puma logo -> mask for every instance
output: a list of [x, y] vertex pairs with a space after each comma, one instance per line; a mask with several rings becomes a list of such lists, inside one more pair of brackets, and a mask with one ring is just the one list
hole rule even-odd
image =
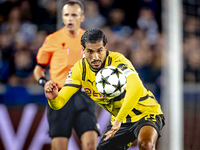
[[92, 85], [93, 87], [94, 80], [93, 82], [88, 79], [87, 81], [89, 81]]

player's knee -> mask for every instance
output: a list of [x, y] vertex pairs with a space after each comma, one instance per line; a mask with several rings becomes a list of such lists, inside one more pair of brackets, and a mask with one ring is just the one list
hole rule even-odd
[[92, 141], [89, 141], [85, 143], [82, 143], [82, 149], [85, 150], [96, 150], [96, 142]]
[[138, 141], [138, 146], [140, 150], [155, 150], [155, 144], [153, 142], [149, 141]]
[[84, 133], [83, 133], [81, 137], [82, 150], [96, 150], [97, 140], [97, 135], [96, 131], [88, 131]]

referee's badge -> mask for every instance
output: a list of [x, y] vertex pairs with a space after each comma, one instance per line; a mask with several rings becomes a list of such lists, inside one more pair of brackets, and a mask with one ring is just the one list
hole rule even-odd
[[69, 48], [67, 48], [67, 55], [69, 55]]

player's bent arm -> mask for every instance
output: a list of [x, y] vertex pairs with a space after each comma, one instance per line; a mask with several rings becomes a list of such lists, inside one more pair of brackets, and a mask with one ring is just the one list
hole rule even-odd
[[44, 74], [45, 69], [38, 65], [36, 65], [34, 69], [34, 76], [36, 80], [37, 82], [38, 80], [38, 84], [44, 87], [44, 86], [48, 80], [45, 78], [45, 72]]
[[58, 94], [58, 96], [53, 100], [48, 100], [48, 103], [51, 108], [55, 110], [61, 109], [68, 101], [79, 89], [80, 88], [69, 86], [64, 86], [60, 91]]
[[145, 89], [143, 86], [143, 85], [140, 79], [139, 78], [138, 74], [134, 73], [132, 74], [127, 77], [126, 94], [124, 98], [124, 101], [117, 116], [116, 117], [116, 121], [123, 121], [123, 120], [130, 112], [135, 107], [141, 96], [142, 96]]
[[40, 78], [45, 76], [44, 71], [46, 70], [41, 67], [42, 66], [36, 65], [34, 69], [34, 78], [38, 81]]

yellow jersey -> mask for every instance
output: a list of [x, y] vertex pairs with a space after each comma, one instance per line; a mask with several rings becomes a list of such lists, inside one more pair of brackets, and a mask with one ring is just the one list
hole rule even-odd
[[83, 87], [88, 95], [90, 96], [92, 100], [96, 101], [101, 107], [108, 111], [111, 115], [111, 124], [116, 120], [125, 123], [135, 122], [139, 120], [144, 117], [151, 117], [148, 115], [156, 115], [163, 114], [160, 106], [156, 100], [153, 94], [145, 88], [136, 71], [130, 61], [121, 54], [116, 52], [107, 51], [107, 55], [104, 67], [109, 66], [114, 66], [119, 68], [123, 71], [126, 76], [127, 80], [126, 90], [120, 95], [116, 97], [106, 97], [100, 94], [97, 89], [95, 83], [95, 79], [97, 72], [90, 67], [86, 59], [84, 58], [80, 60], [72, 67], [66, 80], [65, 84], [59, 93], [55, 100], [49, 100], [48, 102], [50, 106], [54, 109], [59, 109], [63, 107], [73, 94], [79, 90], [79, 88]]

